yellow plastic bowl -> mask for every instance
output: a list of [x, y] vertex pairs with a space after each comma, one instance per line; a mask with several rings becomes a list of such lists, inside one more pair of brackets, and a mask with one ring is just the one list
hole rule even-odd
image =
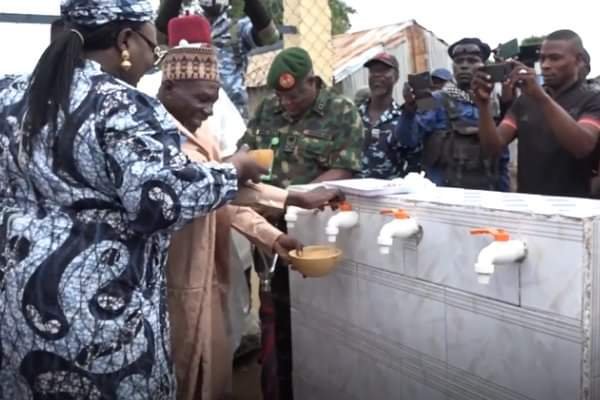
[[252, 150], [248, 152], [248, 155], [258, 163], [262, 167], [268, 170], [271, 170], [274, 160], [274, 151], [271, 149], [259, 149], [257, 150]]
[[342, 259], [343, 254], [341, 250], [332, 246], [306, 246], [299, 255], [296, 250], [292, 250], [289, 254], [291, 261], [292, 267], [306, 277], [321, 277], [327, 275], [332, 272]]

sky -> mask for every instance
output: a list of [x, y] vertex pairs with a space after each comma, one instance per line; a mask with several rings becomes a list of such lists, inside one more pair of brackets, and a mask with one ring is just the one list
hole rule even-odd
[[[408, 2], [400, 0], [344, 0], [358, 11], [352, 17], [353, 31], [414, 19], [442, 39], [449, 43], [464, 37], [479, 37], [493, 47], [516, 37], [520, 39], [534, 35], [543, 35], [558, 29], [571, 28], [580, 34], [592, 58], [592, 76], [600, 75], [600, 20], [597, 10], [592, 8], [593, 1], [571, 0], [564, 2], [553, 0], [537, 1], [515, 0], [506, 0], [495, 2], [479, 2], [463, 0], [446, 1], [436, 0], [417, 0]], [[0, 73], [17, 73], [31, 70], [46, 46], [49, 33], [47, 26], [0, 24], [0, 42], [5, 55], [0, 63]], [[59, 8], [60, 0], [0, 0], [0, 12], [11, 13], [35, 13], [57, 15]]]

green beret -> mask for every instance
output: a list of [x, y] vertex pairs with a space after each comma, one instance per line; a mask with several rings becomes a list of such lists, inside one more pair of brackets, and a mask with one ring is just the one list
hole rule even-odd
[[307, 77], [312, 70], [313, 66], [310, 56], [306, 50], [297, 47], [293, 47], [281, 51], [275, 58], [270, 68], [267, 78], [267, 84], [271, 89], [284, 90], [289, 90], [293, 88], [297, 82]]

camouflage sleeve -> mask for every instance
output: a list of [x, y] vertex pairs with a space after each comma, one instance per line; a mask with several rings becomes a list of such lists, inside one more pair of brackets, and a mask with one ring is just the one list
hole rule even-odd
[[364, 139], [363, 132], [363, 124], [358, 111], [354, 105], [346, 98], [333, 100], [336, 102], [340, 101], [340, 111], [331, 113], [332, 122], [336, 124], [336, 134], [333, 145], [328, 167], [331, 169], [342, 169], [356, 172], [360, 172], [362, 168], [361, 158]]
[[281, 38], [281, 34], [272, 20], [269, 25], [262, 29], [257, 32], [257, 37], [260, 46], [267, 46], [276, 44]]
[[254, 114], [253, 118], [249, 121], [247, 127], [246, 131], [240, 140], [239, 140], [237, 145], [238, 149], [245, 144], [252, 150], [258, 148], [257, 137], [257, 131], [259, 126], [260, 126], [263, 113], [264, 105], [264, 100], [259, 106]]

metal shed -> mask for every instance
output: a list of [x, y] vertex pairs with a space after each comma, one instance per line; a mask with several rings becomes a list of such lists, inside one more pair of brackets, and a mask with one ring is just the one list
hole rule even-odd
[[[398, 58], [400, 65], [400, 81], [395, 90], [395, 97], [398, 101], [402, 102], [402, 87], [407, 78], [408, 74], [425, 71], [441, 67], [450, 68], [451, 62], [447, 54], [448, 44], [413, 20], [366, 30], [338, 35], [333, 38], [334, 58], [334, 85], [345, 95], [352, 98], [357, 90], [368, 86], [368, 73], [363, 67], [364, 63], [380, 51], [385, 50], [393, 54]], [[252, 56], [247, 74], [247, 82], [252, 111], [268, 92], [265, 88], [266, 76], [270, 65], [279, 50], [260, 53]]]

